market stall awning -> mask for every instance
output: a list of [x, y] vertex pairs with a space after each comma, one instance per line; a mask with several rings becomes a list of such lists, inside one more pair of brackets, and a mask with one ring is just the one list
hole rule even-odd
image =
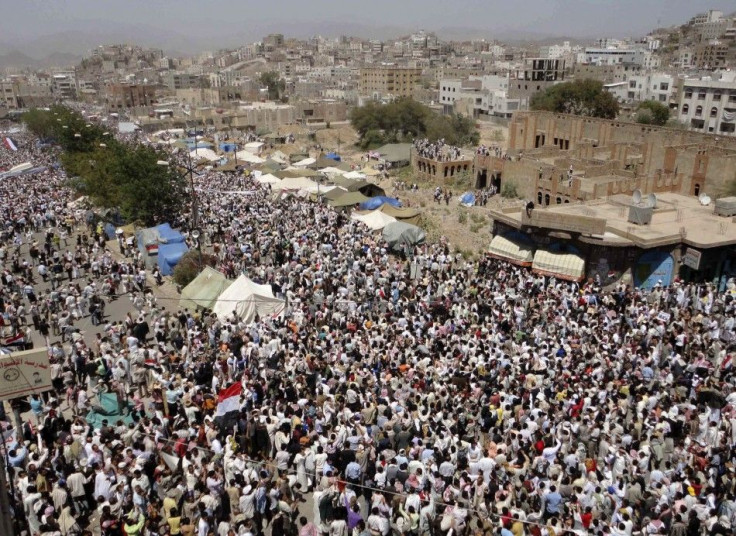
[[585, 262], [578, 254], [563, 252], [554, 252], [542, 249], [538, 249], [534, 256], [532, 267], [534, 272], [544, 275], [553, 276], [562, 279], [572, 281], [579, 281], [583, 279], [585, 275]]
[[491, 256], [507, 261], [520, 266], [531, 266], [534, 259], [534, 253], [531, 245], [520, 243], [500, 235], [496, 235], [491, 242], [488, 252]]

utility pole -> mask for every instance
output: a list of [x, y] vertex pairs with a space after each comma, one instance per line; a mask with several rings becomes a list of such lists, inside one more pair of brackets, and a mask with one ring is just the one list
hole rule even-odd
[[[0, 441], [2, 441], [2, 449], [3, 453], [2, 460], [2, 467], [0, 467], [0, 536], [14, 536], [13, 523], [13, 513], [10, 505], [9, 490], [7, 478], [8, 461], [7, 458], [7, 449], [4, 438], [0, 435]], [[16, 431], [17, 437], [21, 437], [21, 429], [16, 427]], [[15, 406], [14, 411], [15, 414]]]

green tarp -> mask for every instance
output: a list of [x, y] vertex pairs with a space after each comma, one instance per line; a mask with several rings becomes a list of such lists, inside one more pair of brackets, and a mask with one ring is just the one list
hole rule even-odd
[[380, 155], [382, 159], [393, 164], [409, 163], [412, 144], [408, 143], [397, 143], [395, 144], [388, 144], [374, 150]]
[[180, 308], [186, 308], [192, 311], [200, 309], [212, 309], [217, 299], [223, 291], [229, 287], [232, 282], [227, 279], [224, 274], [210, 267], [206, 267], [203, 271], [182, 290], [180, 301]]
[[118, 407], [117, 396], [111, 393], [102, 393], [98, 397], [94, 397], [89, 401], [92, 408], [86, 416], [86, 422], [95, 429], [102, 428], [102, 420], [107, 420], [109, 425], [115, 426], [120, 420], [126, 425], [134, 422], [130, 414], [133, 406], [129, 401], [127, 404], [127, 409], [123, 409], [124, 413], [120, 413], [120, 408]]
[[329, 201], [330, 205], [336, 208], [341, 207], [348, 207], [354, 205], [358, 205], [363, 202], [370, 199], [359, 192], [346, 192], [338, 197]]
[[386, 225], [383, 229], [382, 235], [383, 239], [387, 241], [390, 248], [394, 251], [399, 252], [403, 252], [406, 248], [423, 243], [426, 236], [424, 231], [420, 228], [414, 225], [397, 221]]
[[415, 208], [407, 207], [402, 207], [400, 208], [394, 207], [387, 203], [385, 203], [378, 209], [402, 222], [417, 225], [419, 222], [421, 212]]

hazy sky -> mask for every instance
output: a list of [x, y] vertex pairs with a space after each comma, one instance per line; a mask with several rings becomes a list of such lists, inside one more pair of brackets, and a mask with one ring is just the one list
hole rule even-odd
[[208, 42], [208, 49], [257, 40], [265, 33], [281, 28], [285, 34], [301, 37], [314, 34], [336, 35], [342, 29], [362, 34], [374, 31], [381, 38], [392, 30], [423, 29], [454, 32], [463, 28], [474, 29], [475, 36], [506, 39], [518, 34], [522, 37], [570, 36], [575, 37], [608, 36], [638, 36], [659, 25], [665, 26], [684, 22], [695, 13], [714, 8], [727, 11], [736, 9], [734, 0], [385, 0], [136, 0], [0, 0], [0, 42], [24, 42], [64, 32], [107, 33], [117, 38], [121, 35], [166, 45], [188, 43], [198, 48]]

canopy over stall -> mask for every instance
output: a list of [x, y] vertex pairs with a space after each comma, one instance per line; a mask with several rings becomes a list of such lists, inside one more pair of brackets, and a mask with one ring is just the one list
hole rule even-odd
[[583, 279], [585, 275], [585, 261], [578, 255], [574, 253], [550, 251], [543, 249], [538, 249], [535, 254], [533, 259], [532, 268], [534, 272], [544, 275], [553, 276], [557, 278], [572, 281], [579, 281]]
[[531, 266], [534, 259], [533, 249], [530, 244], [526, 244], [497, 234], [492, 240], [488, 252], [490, 256], [507, 261], [520, 266]]

